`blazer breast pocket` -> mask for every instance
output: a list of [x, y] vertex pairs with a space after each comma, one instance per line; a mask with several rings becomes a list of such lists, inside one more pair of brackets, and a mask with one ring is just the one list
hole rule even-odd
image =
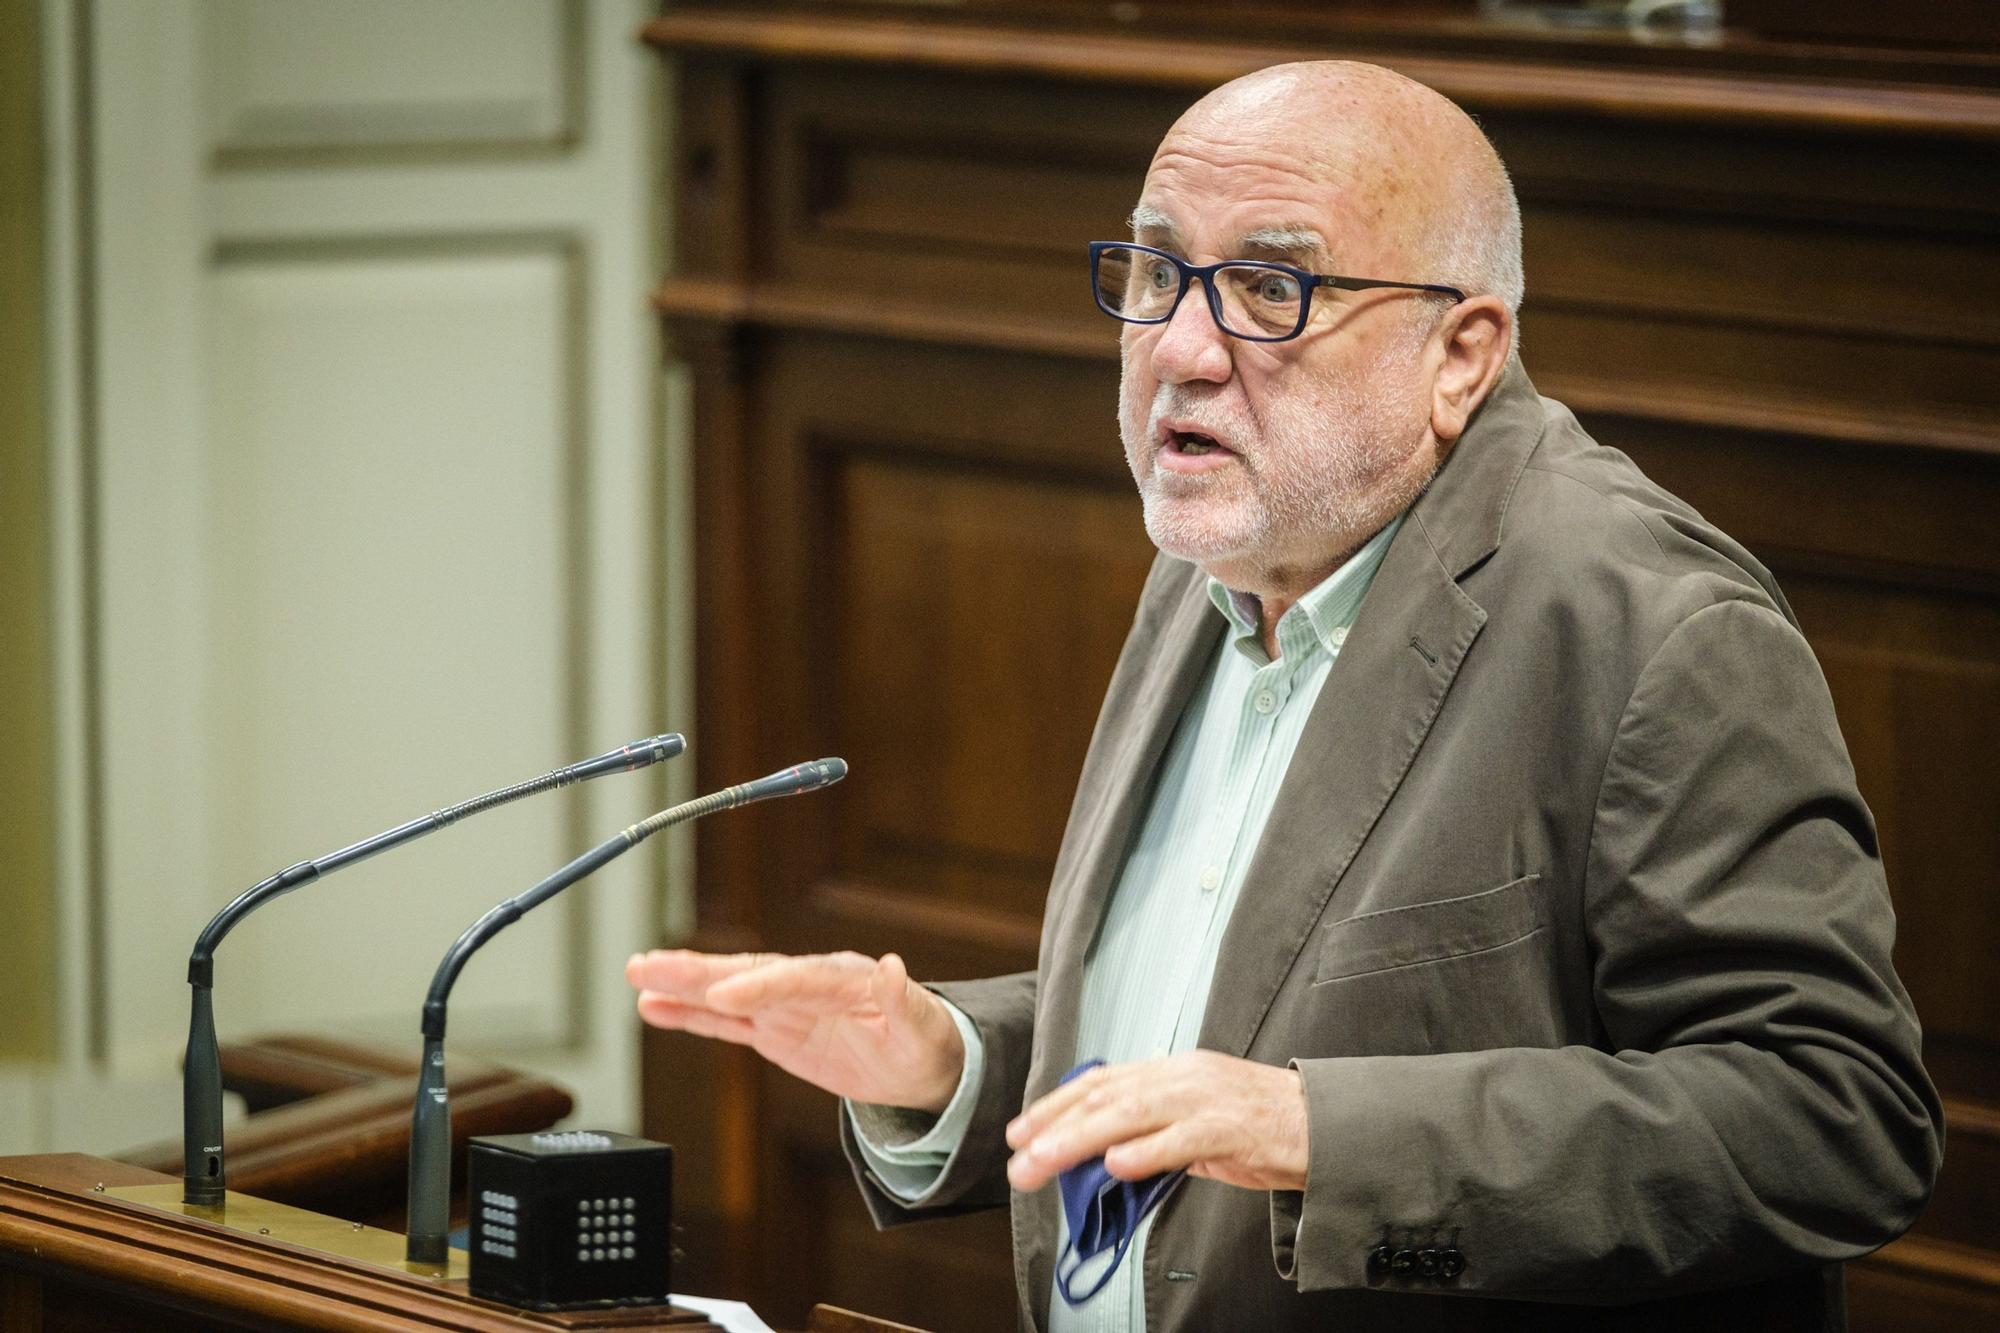
[[1537, 875], [1529, 875], [1481, 893], [1377, 911], [1328, 924], [1323, 928], [1314, 986], [1497, 950], [1529, 937], [1549, 925]]

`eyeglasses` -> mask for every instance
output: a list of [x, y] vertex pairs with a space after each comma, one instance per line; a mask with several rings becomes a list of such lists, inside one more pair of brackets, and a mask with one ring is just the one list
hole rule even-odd
[[1193, 279], [1201, 279], [1215, 324], [1227, 335], [1250, 341], [1275, 342], [1295, 338], [1307, 325], [1313, 292], [1320, 287], [1358, 290], [1393, 288], [1445, 295], [1457, 302], [1467, 299], [1464, 292], [1451, 286], [1320, 275], [1275, 262], [1231, 261], [1197, 267], [1162, 249], [1113, 241], [1089, 243], [1095, 300], [1099, 308], [1114, 318], [1131, 324], [1163, 324], [1172, 318]]

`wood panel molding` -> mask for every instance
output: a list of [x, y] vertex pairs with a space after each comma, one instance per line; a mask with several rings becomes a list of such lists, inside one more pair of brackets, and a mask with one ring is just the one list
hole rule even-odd
[[858, 882], [834, 879], [813, 886], [809, 900], [813, 908], [832, 920], [847, 923], [855, 930], [882, 930], [892, 924], [970, 942], [998, 953], [1018, 956], [1031, 954], [1039, 943], [1039, 927], [1016, 913], [938, 902], [924, 896]]
[[[531, 94], [517, 89], [515, 96], [464, 97], [438, 91], [430, 98], [238, 101], [218, 126], [209, 154], [217, 170], [238, 170], [422, 162], [520, 160], [574, 151], [583, 143], [586, 121], [586, 57], [588, 17], [584, 0], [558, 0], [551, 22], [557, 41], [545, 53], [551, 74], [550, 105], [537, 108]], [[242, 70], [229, 66], [208, 72], [211, 97], [238, 90]], [[240, 33], [247, 16], [212, 6], [209, 20], [219, 31]], [[539, 134], [520, 124], [540, 119], [549, 123]], [[280, 11], [265, 21], [296, 21], [298, 16]], [[350, 77], [349, 93], [360, 92]]]
[[[943, 69], [990, 77], [1030, 77], [1072, 82], [1104, 82], [1200, 91], [1259, 68], [1304, 57], [1316, 46], [1380, 62], [1455, 99], [1515, 111], [1859, 134], [1916, 134], [1988, 142], [2000, 138], [2000, 92], [1916, 85], [1810, 75], [1753, 77], [1631, 67], [1629, 60], [1601, 68], [1566, 62], [1556, 78], [1546, 60], [1469, 55], [1445, 56], [1401, 48], [1363, 27], [1326, 25], [1312, 45], [1205, 41], [1191, 44], [1173, 37], [979, 22], [913, 23], [909, 19], [730, 9], [678, 8], [646, 24], [644, 39], [667, 51], [779, 62], [835, 62]], [[1520, 45], [1533, 46], [1533, 33], [1522, 33]]]
[[763, 328], [850, 334], [900, 341], [1086, 359], [1116, 364], [1116, 330], [1105, 324], [1031, 317], [976, 315], [921, 304], [857, 303], [810, 291], [691, 277], [671, 279], [655, 290], [652, 302], [678, 340], [704, 328]]
[[818, 1304], [811, 1312], [808, 1333], [924, 1333], [912, 1326], [879, 1319], [825, 1304]]
[[[676, 277], [657, 287], [652, 298], [676, 350], [691, 355], [720, 336], [745, 330], [777, 330], [851, 335], [882, 340], [1059, 357], [1115, 364], [1117, 339], [1098, 319], [1005, 315], [976, 316], [923, 304], [857, 303], [829, 293], [694, 277]], [[1712, 388], [1641, 387], [1592, 375], [1561, 371], [1537, 376], [1541, 387], [1585, 416], [1613, 416], [1741, 433], [2000, 457], [2000, 429], [1991, 423], [1893, 407], [1870, 413], [1840, 410], [1806, 397], [1771, 393], [1731, 393]]]
[[1955, 1319], [1971, 1319], [1977, 1328], [2000, 1311], [1993, 1293], [2000, 1288], [2000, 1268], [1990, 1250], [1932, 1240], [1911, 1234], [1848, 1266], [1852, 1326], [1883, 1329], [1948, 1328]]
[[1751, 435], [1829, 441], [1894, 448], [2000, 457], [2000, 434], [1992, 425], [1893, 408], [1871, 413], [1830, 409], [1822, 402], [1800, 396], [1769, 393], [1733, 394], [1713, 389], [1679, 392], [1663, 387], [1639, 387], [1586, 374], [1560, 372], [1539, 378], [1542, 389], [1586, 417], [1619, 417], [1690, 427], [1719, 429]]

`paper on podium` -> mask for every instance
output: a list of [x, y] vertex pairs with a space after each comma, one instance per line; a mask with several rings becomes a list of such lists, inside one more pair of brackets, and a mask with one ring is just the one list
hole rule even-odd
[[671, 1304], [706, 1315], [728, 1333], [774, 1333], [745, 1302], [731, 1300], [674, 1294], [669, 1297]]

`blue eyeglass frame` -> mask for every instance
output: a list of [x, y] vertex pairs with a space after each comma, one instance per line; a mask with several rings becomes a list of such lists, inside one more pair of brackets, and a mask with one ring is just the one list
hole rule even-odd
[[[1208, 265], [1193, 265], [1169, 251], [1130, 242], [1093, 241], [1088, 244], [1093, 299], [1100, 310], [1121, 322], [1139, 325], [1156, 325], [1170, 322], [1194, 279], [1200, 278], [1216, 328], [1228, 336], [1247, 341], [1274, 342], [1293, 340], [1303, 331], [1310, 316], [1312, 292], [1322, 286], [1345, 290], [1402, 289], [1450, 296], [1455, 304], [1468, 299], [1462, 290], [1448, 285], [1380, 280], [1318, 274], [1274, 261], [1230, 260]], [[1261, 336], [1235, 332], [1226, 325], [1212, 276], [1223, 268], [1246, 268], [1274, 271], [1293, 278], [1301, 284], [1301, 306], [1298, 324], [1287, 334]], [[1165, 314], [1155, 318], [1133, 318], [1106, 307], [1098, 277], [1100, 256], [1108, 248], [1156, 255], [1175, 265], [1181, 286]]]

